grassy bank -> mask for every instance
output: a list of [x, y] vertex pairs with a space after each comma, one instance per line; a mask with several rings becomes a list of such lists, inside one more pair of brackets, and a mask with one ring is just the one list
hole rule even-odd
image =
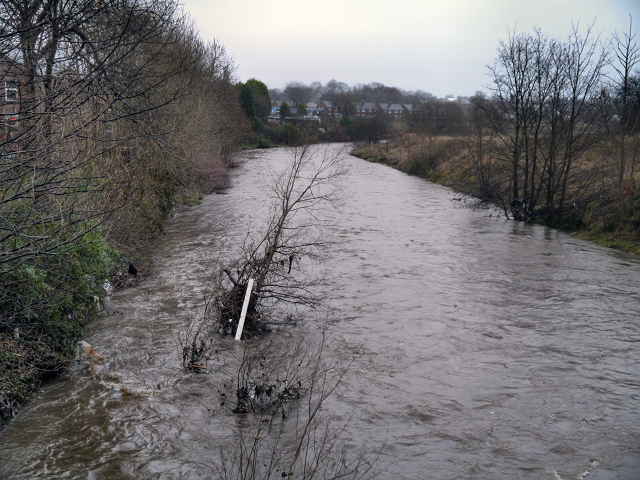
[[[640, 183], [632, 178], [625, 183], [622, 201], [614, 178], [615, 160], [606, 145], [601, 145], [586, 153], [579, 169], [593, 171], [595, 166], [600, 166], [603, 173], [586, 187], [578, 182], [584, 182], [584, 177], [577, 175], [571, 177], [575, 184], [569, 186], [569, 191], [574, 193], [562, 218], [549, 221], [532, 218], [531, 223], [540, 223], [572, 232], [574, 236], [640, 256]], [[399, 139], [380, 144], [357, 146], [351, 153], [355, 156], [373, 162], [382, 163], [399, 170], [449, 187], [459, 192], [476, 197], [480, 201], [491, 202], [509, 211], [509, 200], [495, 195], [489, 195], [483, 189], [470, 160], [468, 141], [463, 137], [438, 137], [430, 143], [426, 140], [406, 135]], [[497, 164], [494, 168], [498, 170], [501, 166]]]

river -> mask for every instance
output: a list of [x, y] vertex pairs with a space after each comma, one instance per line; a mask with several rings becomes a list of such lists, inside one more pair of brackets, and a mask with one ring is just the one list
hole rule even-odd
[[[475, 210], [451, 190], [348, 155], [344, 160], [350, 169], [339, 215], [331, 228], [340, 243], [325, 260], [325, 286], [319, 287], [332, 306], [324, 355], [334, 359], [354, 359], [345, 376], [321, 410], [343, 429], [338, 443], [350, 455], [378, 455], [373, 470], [382, 479], [640, 479], [640, 261], [624, 254], [582, 241], [554, 229], [508, 221], [495, 210]], [[202, 301], [207, 278], [216, 261], [233, 255], [250, 225], [259, 225], [268, 205], [263, 184], [264, 173], [287, 157], [284, 149], [249, 153], [232, 172], [232, 188], [225, 194], [207, 196], [200, 206], [178, 209], [155, 244], [152, 272], [139, 286], [112, 294], [102, 315], [88, 327], [86, 339], [106, 360], [92, 365], [81, 359], [70, 373], [45, 385], [0, 434], [0, 479], [196, 479], [219, 478], [220, 445], [230, 444], [250, 415], [232, 414], [233, 401], [220, 395], [224, 378], [233, 378], [233, 359], [241, 355], [241, 343], [223, 337], [209, 375], [184, 374], [181, 368], [177, 335], [182, 323], [194, 315]], [[310, 318], [269, 335], [285, 335], [294, 343], [297, 336], [312, 335], [310, 325], [320, 321]]]

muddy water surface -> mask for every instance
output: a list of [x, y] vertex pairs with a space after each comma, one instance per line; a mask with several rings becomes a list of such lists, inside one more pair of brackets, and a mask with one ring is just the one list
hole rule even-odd
[[[383, 470], [379, 478], [433, 479], [640, 479], [640, 261], [582, 241], [551, 229], [506, 221], [496, 212], [471, 210], [448, 189], [348, 156], [350, 170], [343, 209], [333, 233], [343, 242], [326, 263], [328, 285], [322, 289], [334, 310], [328, 354], [352, 352], [356, 358], [346, 378], [324, 407], [339, 419], [351, 418], [343, 436], [347, 448], [382, 452], [376, 467]], [[153, 274], [138, 287], [111, 295], [105, 312], [88, 330], [87, 339], [107, 360], [91, 367], [82, 361], [71, 374], [46, 386], [0, 435], [0, 478], [173, 479], [216, 478], [217, 447], [230, 439], [239, 426], [228, 405], [221, 405], [217, 375], [185, 375], [181, 372], [176, 338], [181, 322], [193, 315], [204, 294], [205, 279], [216, 259], [231, 256], [251, 224], [259, 224], [267, 206], [262, 181], [265, 172], [287, 154], [281, 149], [251, 155], [233, 174], [233, 188], [226, 194], [207, 197], [201, 206], [177, 210], [155, 246]], [[237, 355], [240, 347], [228, 338], [220, 340], [220, 357]]]

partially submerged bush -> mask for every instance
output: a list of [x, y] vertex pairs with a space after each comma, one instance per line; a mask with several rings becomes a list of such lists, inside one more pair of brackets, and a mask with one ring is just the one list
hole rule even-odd
[[102, 285], [118, 254], [104, 242], [104, 230], [95, 228], [83, 237], [57, 250], [54, 255], [29, 262], [6, 273], [0, 286], [0, 421], [7, 421], [17, 410], [28, 394], [35, 390], [41, 378], [52, 375], [68, 367], [75, 352], [75, 344], [82, 334], [85, 323], [97, 305], [95, 299], [105, 294]]
[[287, 167], [282, 171], [274, 173], [268, 186], [274, 197], [264, 232], [253, 232], [246, 238], [239, 257], [213, 272], [202, 315], [182, 331], [183, 367], [190, 369], [200, 369], [207, 356], [206, 351], [211, 347], [207, 336], [215, 332], [226, 335], [236, 334], [249, 279], [254, 279], [254, 285], [248, 305], [242, 337], [249, 338], [261, 335], [269, 331], [268, 323], [264, 318], [266, 312], [279, 302], [317, 306], [320, 302], [311, 288], [323, 281], [318, 275], [312, 276], [303, 267], [305, 262], [320, 262], [332, 242], [326, 228], [326, 220], [317, 220], [322, 217], [316, 214], [322, 209], [324, 219], [331, 207], [337, 207], [341, 180], [346, 172], [341, 163], [343, 150], [306, 146], [291, 148]]
[[279, 337], [245, 344], [236, 379], [225, 384], [228, 388], [220, 393], [223, 403], [235, 395], [236, 403], [233, 412], [244, 416], [231, 443], [221, 447], [218, 477], [224, 479], [262, 479], [266, 478], [327, 479], [347, 478], [356, 479], [372, 476], [372, 470], [380, 452], [346, 449], [341, 438], [346, 425], [335, 425], [335, 418], [323, 408], [328, 398], [338, 389], [350, 365], [348, 358], [326, 360], [324, 353], [327, 332], [326, 323], [318, 335], [300, 336], [296, 339]]

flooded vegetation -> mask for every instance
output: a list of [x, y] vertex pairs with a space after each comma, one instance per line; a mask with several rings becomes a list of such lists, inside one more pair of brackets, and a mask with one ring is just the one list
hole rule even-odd
[[[198, 478], [287, 478], [295, 453], [308, 452], [323, 467], [314, 473], [297, 466], [290, 478], [331, 478], [341, 471], [354, 477], [459, 479], [527, 478], [556, 480], [583, 477], [633, 479], [640, 467], [640, 417], [637, 412], [640, 327], [640, 262], [630, 256], [585, 242], [548, 227], [505, 220], [499, 211], [470, 209], [452, 191], [382, 165], [346, 157], [347, 174], [340, 213], [325, 224], [338, 243], [317, 267], [324, 280], [312, 288], [331, 308], [314, 313], [307, 307], [279, 307], [269, 313], [271, 333], [245, 342], [218, 334], [204, 375], [184, 371], [179, 334], [202, 307], [211, 273], [222, 263], [236, 259], [249, 229], [259, 230], [270, 216], [264, 177], [289, 157], [284, 149], [249, 154], [231, 174], [232, 187], [227, 194], [206, 196], [198, 207], [179, 207], [155, 244], [152, 270], [140, 285], [111, 294], [100, 317], [89, 325], [85, 340], [101, 358], [80, 358], [69, 374], [44, 386], [0, 435], [0, 477], [22, 479], [62, 477], [159, 479]], [[305, 449], [296, 436], [305, 425], [313, 426], [315, 450]], [[233, 413], [245, 398], [246, 413]]]

